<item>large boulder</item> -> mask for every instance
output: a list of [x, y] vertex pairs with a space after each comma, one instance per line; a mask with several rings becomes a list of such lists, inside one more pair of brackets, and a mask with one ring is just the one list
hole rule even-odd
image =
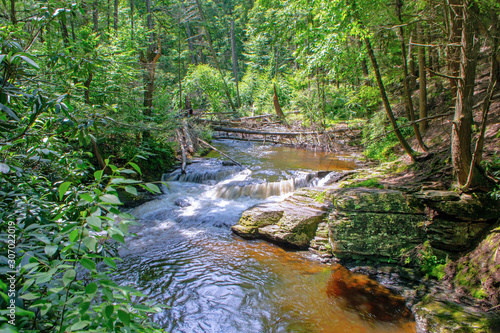
[[427, 218], [425, 214], [425, 207], [412, 196], [399, 191], [380, 189], [353, 188], [338, 190], [332, 193], [335, 210], [329, 215], [330, 231], [330, 239], [334, 256], [338, 258], [347, 258], [368, 257], [386, 260], [398, 260], [403, 253], [410, 251], [425, 240], [425, 234], [424, 229]]
[[315, 235], [319, 223], [323, 221], [328, 214], [330, 206], [326, 197], [326, 192], [320, 190], [310, 189], [303, 189], [296, 192], [291, 196], [280, 203], [272, 203], [257, 205], [245, 211], [237, 225], [233, 226], [232, 229], [236, 234], [246, 238], [261, 238], [298, 248], [308, 248], [310, 242]]

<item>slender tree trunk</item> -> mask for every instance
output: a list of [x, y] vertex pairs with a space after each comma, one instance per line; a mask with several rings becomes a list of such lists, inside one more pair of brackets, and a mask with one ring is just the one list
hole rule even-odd
[[98, 32], [99, 30], [98, 22], [99, 24], [98, 15], [98, 0], [94, 0], [93, 5], [93, 23], [94, 27], [93, 28], [94, 32]]
[[462, 10], [461, 8], [463, 0], [449, 0], [448, 14], [450, 15], [449, 22], [450, 32], [447, 49], [447, 57], [449, 76], [453, 77], [449, 79], [451, 95], [456, 97], [458, 84], [458, 80], [453, 78], [460, 75], [460, 57], [461, 51], [460, 47], [461, 39], [462, 25], [463, 23], [461, 15]]
[[115, 33], [118, 29], [118, 0], [114, 0], [114, 26]]
[[234, 28], [234, 19], [232, 19], [231, 22], [231, 37], [232, 57], [233, 73], [235, 80], [237, 95], [237, 104], [238, 108], [241, 106], [240, 101], [239, 89], [238, 78], [238, 64], [236, 48], [236, 44]]
[[134, 0], [130, 0], [130, 13], [131, 31], [131, 38], [133, 41], [135, 37], [134, 22]]
[[415, 66], [415, 62], [413, 54], [413, 43], [412, 45], [413, 37], [413, 30], [410, 35], [408, 52], [408, 56], [409, 78], [410, 94], [415, 90], [417, 85], [415, 71], [416, 73]]
[[[475, 16], [477, 13], [475, 4], [471, 4], [471, 0], [461, 0], [461, 6], [456, 6], [452, 8], [455, 12], [456, 17], [453, 23], [458, 24], [462, 27], [461, 36], [460, 69], [460, 80], [458, 80], [457, 93], [453, 126], [451, 147], [453, 167], [457, 176], [459, 185], [462, 186], [469, 184], [470, 187], [475, 187], [481, 185], [484, 179], [474, 164], [472, 164], [471, 143], [471, 139], [473, 116], [473, 99], [478, 50], [479, 43], [474, 40], [477, 36], [477, 22]], [[457, 18], [461, 21], [457, 23]]]
[[273, 86], [274, 92], [273, 101], [276, 113], [279, 118], [283, 118], [284, 120], [284, 115], [281, 108], [278, 97], [275, 83]]
[[[111, 12], [110, 14], [111, 8], [110, 1], [112, 0], [107, 0], [107, 8], [106, 12], [107, 22], [107, 31], [109, 34], [110, 28], [110, 24], [111, 18], [110, 20]], [[132, 1], [134, 0], [130, 0]]]
[[[423, 46], [419, 46], [418, 58], [419, 66], [419, 114], [421, 119], [427, 118], [427, 89], [426, 70], [425, 53], [425, 49]], [[418, 36], [419, 44], [423, 44], [423, 29], [420, 23], [417, 28], [418, 32]], [[422, 121], [419, 125], [421, 133], [427, 129], [427, 121]]]
[[[396, 0], [396, 7], [397, 15], [400, 21], [399, 34], [401, 48], [402, 54], [403, 72], [404, 76], [403, 82], [407, 113], [411, 121], [414, 122], [415, 118], [413, 103], [411, 96], [411, 92], [409, 82], [408, 68], [407, 63], [406, 52], [406, 48], [404, 36], [404, 31], [402, 18], [401, 11], [403, 4], [402, 0]], [[422, 139], [419, 128], [418, 124], [414, 123], [413, 127], [417, 141], [420, 147], [424, 151], [429, 151]]]
[[375, 56], [369, 39], [365, 37], [364, 39], [365, 43], [375, 74], [377, 82], [386, 111], [388, 117], [394, 130], [395, 134], [406, 153], [409, 155], [412, 161], [415, 161], [415, 153], [414, 151], [407, 142], [399, 130], [398, 126], [390, 105], [382, 80], [379, 67]]
[[12, 24], [15, 25], [17, 24], [16, 12], [15, 5], [15, 0], [10, 0], [10, 16]]
[[[140, 57], [140, 61], [144, 69], [144, 109], [143, 114], [150, 117], [152, 114], [154, 87], [156, 64], [161, 55], [161, 43], [158, 43], [158, 47], [154, 42], [153, 23], [151, 17], [151, 0], [146, 0], [147, 20], [147, 27], [150, 32], [149, 41], [149, 45], [145, 55], [141, 51]], [[149, 136], [148, 132], [144, 132], [144, 136]]]
[[63, 40], [64, 45], [67, 47], [69, 44], [69, 36], [67, 28], [65, 23], [66, 22], [61, 19], [59, 21], [61, 29]]
[[182, 108], [182, 92], [183, 94], [182, 87], [182, 68], [181, 49], [181, 37], [180, 22], [179, 20], [179, 24], [178, 43], [178, 73], [179, 93], [179, 106], [181, 110]]
[[[190, 23], [186, 21], [185, 26], [186, 24], [186, 32], [188, 39], [187, 38], [188, 44], [188, 45], [190, 52], [193, 66], [198, 64], [198, 62], [196, 54], [191, 37], [191, 32], [189, 24]], [[184, 0], [181, 0], [181, 7], [184, 14], [186, 13], [186, 9], [184, 4]]]

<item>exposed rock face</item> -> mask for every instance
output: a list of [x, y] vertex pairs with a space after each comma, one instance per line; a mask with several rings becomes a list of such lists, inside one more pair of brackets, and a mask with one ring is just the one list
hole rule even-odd
[[414, 197], [398, 191], [374, 189], [355, 188], [339, 190], [332, 194], [335, 208], [329, 217], [330, 233], [330, 239], [334, 256], [340, 258], [373, 257], [387, 259], [398, 259], [401, 254], [412, 249], [425, 240], [424, 226], [426, 221], [425, 208]]
[[428, 191], [416, 194], [407, 194], [396, 190], [359, 188], [329, 189], [300, 189], [281, 203], [270, 203], [255, 206], [244, 212], [238, 224], [232, 228], [235, 233], [248, 238], [262, 238], [294, 247], [303, 248], [310, 247], [318, 252], [329, 253], [338, 258], [366, 258], [398, 261], [403, 253], [407, 253], [428, 240], [433, 248], [449, 252], [461, 252], [472, 248], [491, 225], [492, 219], [500, 216], [500, 205], [488, 198], [480, 198], [448, 191]]
[[257, 205], [244, 212], [238, 224], [232, 227], [233, 231], [242, 237], [251, 238], [259, 237], [290, 246], [300, 248], [308, 248], [310, 242], [315, 235], [319, 223], [323, 221], [327, 214], [330, 207], [328, 203], [317, 202], [314, 198], [324, 197], [322, 190], [301, 189], [292, 196], [280, 203], [272, 203]]

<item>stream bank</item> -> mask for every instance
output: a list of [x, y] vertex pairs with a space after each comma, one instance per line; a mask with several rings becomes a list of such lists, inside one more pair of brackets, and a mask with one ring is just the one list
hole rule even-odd
[[[367, 274], [389, 288], [403, 295], [417, 322], [417, 332], [500, 332], [500, 317], [497, 311], [487, 311], [499, 304], [500, 284], [500, 255], [498, 251], [500, 227], [500, 203], [485, 194], [460, 194], [450, 191], [428, 189], [416, 191], [406, 191], [383, 188], [349, 187], [356, 186], [356, 181], [349, 180], [328, 186], [300, 189], [283, 201], [257, 205], [243, 212], [240, 222], [232, 227], [232, 231], [245, 238], [260, 238], [289, 247], [307, 249], [348, 266], [352, 271]], [[424, 274], [441, 278], [441, 283], [423, 277]], [[409, 274], [407, 268], [423, 271], [422, 275]], [[339, 173], [337, 179], [349, 177], [348, 173]], [[367, 262], [371, 263], [372, 268], [361, 267]]]

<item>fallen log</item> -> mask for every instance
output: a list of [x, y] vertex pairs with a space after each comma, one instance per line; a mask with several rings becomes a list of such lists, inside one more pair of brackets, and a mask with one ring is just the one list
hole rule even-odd
[[242, 165], [238, 162], [233, 159], [226, 154], [222, 152], [213, 146], [203, 140], [199, 138], [197, 138], [198, 141], [205, 145], [221, 154], [223, 156], [227, 158], [237, 165], [241, 167], [243, 167], [243, 165]]
[[341, 129], [329, 131], [320, 131], [318, 132], [314, 131], [306, 132], [275, 132], [261, 131], [251, 130], [243, 128], [239, 128], [217, 127], [213, 127], [214, 132], [215, 131], [233, 133], [238, 133], [256, 135], [280, 136], [290, 136], [311, 135], [315, 135], [329, 133], [346, 132], [352, 129]]

